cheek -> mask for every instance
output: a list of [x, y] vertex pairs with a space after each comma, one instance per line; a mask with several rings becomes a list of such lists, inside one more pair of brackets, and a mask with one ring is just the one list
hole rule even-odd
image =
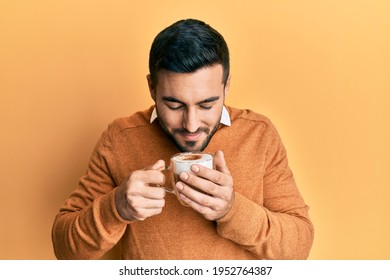
[[209, 111], [205, 111], [203, 115], [203, 123], [209, 127], [214, 127], [216, 123], [220, 121], [220, 117], [221, 115], [218, 110], [211, 110]]
[[159, 110], [159, 116], [169, 130], [170, 129], [181, 127], [181, 115], [178, 113], [173, 112], [166, 110], [164, 110], [163, 108]]

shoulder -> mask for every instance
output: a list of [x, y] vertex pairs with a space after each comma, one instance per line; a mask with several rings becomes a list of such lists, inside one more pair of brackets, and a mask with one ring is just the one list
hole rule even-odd
[[236, 136], [242, 135], [247, 138], [254, 139], [261, 139], [265, 146], [273, 149], [282, 146], [282, 141], [279, 133], [276, 127], [272, 121], [266, 116], [247, 109], [240, 109], [229, 107], [227, 107], [231, 118], [231, 124], [232, 122], [231, 130]]
[[231, 125], [230, 129], [236, 134], [250, 135], [253, 137], [260, 137], [266, 139], [272, 139], [278, 137], [278, 132], [275, 126], [271, 120], [266, 116], [262, 114], [253, 111], [249, 109], [240, 109], [232, 107], [227, 107], [231, 120]]
[[232, 123], [236, 123], [236, 122], [240, 123], [251, 122], [261, 124], [267, 126], [273, 125], [270, 119], [264, 115], [255, 112], [249, 109], [240, 109], [228, 106], [227, 107], [231, 120]]
[[126, 130], [136, 128], [148, 126], [150, 126], [150, 118], [153, 107], [143, 111], [139, 111], [130, 116], [126, 117], [118, 118], [112, 121], [108, 126], [108, 131], [115, 134], [116, 133], [120, 133]]

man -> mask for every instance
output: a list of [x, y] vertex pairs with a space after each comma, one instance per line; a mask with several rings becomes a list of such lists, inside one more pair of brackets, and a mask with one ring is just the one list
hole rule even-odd
[[[189, 19], [176, 22], [158, 34], [151, 47], [149, 65], [150, 73], [147, 77], [150, 93], [155, 104], [149, 109], [121, 119], [114, 121], [102, 135], [93, 153], [87, 172], [80, 180], [79, 187], [71, 194], [54, 221], [52, 236], [56, 256], [61, 259], [97, 259], [119, 242], [121, 249], [121, 257], [127, 259], [307, 259], [313, 240], [313, 227], [308, 215], [308, 209], [297, 188], [287, 162], [286, 152], [275, 128], [266, 117], [247, 110], [241, 110], [223, 105], [229, 89], [230, 81], [228, 48], [222, 36], [210, 26], [198, 20]], [[157, 187], [165, 183], [165, 177], [162, 171], [172, 155], [182, 151], [202, 151], [214, 154], [215, 170], [196, 165], [191, 166], [193, 174], [184, 172], [180, 175], [181, 181], [174, 186], [179, 194], [178, 198]], [[190, 206], [185, 208], [178, 199]], [[194, 186], [206, 193], [195, 191]]]

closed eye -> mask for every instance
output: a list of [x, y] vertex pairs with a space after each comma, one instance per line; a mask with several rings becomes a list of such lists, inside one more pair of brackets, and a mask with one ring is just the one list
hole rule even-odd
[[178, 110], [184, 107], [183, 105], [175, 106], [173, 106], [167, 105], [169, 109], [174, 110]]
[[211, 97], [200, 102], [198, 104], [202, 109], [206, 110], [210, 110], [219, 99], [219, 96], [214, 96], [212, 97]]
[[210, 110], [212, 108], [213, 104], [206, 104], [208, 105], [204, 104], [201, 104], [199, 105], [202, 109], [206, 110]]
[[184, 104], [177, 102], [165, 102], [166, 105], [169, 109], [174, 110], [178, 110], [184, 107]]
[[185, 105], [184, 103], [177, 99], [169, 96], [162, 98], [165, 104], [169, 109], [174, 110], [178, 110], [184, 107]]

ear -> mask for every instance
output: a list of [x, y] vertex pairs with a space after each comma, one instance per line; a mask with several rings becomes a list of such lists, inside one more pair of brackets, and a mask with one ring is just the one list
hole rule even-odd
[[155, 89], [152, 82], [151, 76], [149, 73], [146, 77], [147, 79], [149, 91], [151, 96], [154, 101], [156, 101], [156, 96]]
[[230, 86], [231, 74], [229, 74], [229, 76], [224, 87], [224, 95], [225, 99], [227, 97]]

